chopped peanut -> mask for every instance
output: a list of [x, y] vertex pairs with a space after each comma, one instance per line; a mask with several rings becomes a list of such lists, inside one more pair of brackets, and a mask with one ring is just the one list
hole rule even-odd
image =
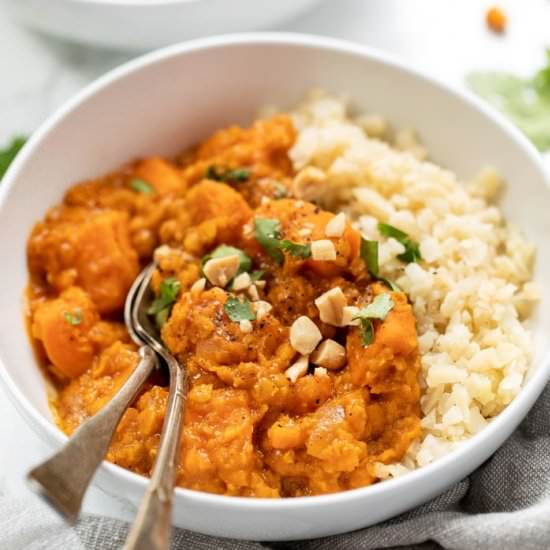
[[309, 318], [305, 316], [302, 316], [295, 320], [290, 329], [290, 342], [292, 347], [297, 351], [303, 355], [309, 355], [318, 345], [322, 338], [321, 332], [315, 323]]
[[314, 376], [319, 377], [324, 377], [328, 376], [328, 372], [326, 368], [322, 367], [316, 367], [314, 370]]
[[291, 185], [292, 194], [297, 198], [309, 201], [317, 199], [321, 195], [323, 188], [323, 184], [325, 181], [325, 175], [323, 171], [318, 168], [312, 166], [308, 166], [299, 172], [295, 177]]
[[325, 235], [328, 237], [334, 237], [338, 238], [343, 236], [345, 230], [346, 224], [346, 215], [342, 212], [337, 215], [328, 222], [325, 228]]
[[251, 321], [249, 320], [244, 319], [239, 322], [239, 327], [241, 332], [246, 334], [252, 332], [253, 329]]
[[265, 288], [266, 284], [266, 281], [264, 280], [257, 280], [255, 283], [255, 285], [256, 287], [261, 289]]
[[335, 287], [324, 293], [315, 300], [315, 304], [319, 311], [321, 321], [334, 326], [345, 326], [343, 319], [344, 309], [346, 306], [346, 299], [340, 287]]
[[309, 363], [309, 357], [306, 355], [302, 355], [295, 363], [288, 368], [285, 372], [286, 377], [293, 383], [295, 383], [297, 379], [305, 375], [308, 369]]
[[203, 271], [206, 276], [212, 285], [216, 286], [225, 287], [228, 282], [235, 276], [239, 268], [240, 258], [236, 255], [227, 256], [208, 260], [203, 267]]
[[494, 6], [488, 10], [486, 14], [486, 22], [489, 29], [496, 33], [502, 33], [505, 31], [507, 23], [507, 18], [504, 12], [497, 6]]
[[333, 242], [327, 239], [328, 240], [316, 240], [311, 243], [311, 252], [313, 260], [320, 261], [332, 261], [336, 260], [336, 250]]
[[175, 249], [173, 249], [169, 246], [165, 244], [155, 249], [154, 254], [154, 259], [156, 263], [159, 263], [160, 259], [172, 253]]
[[248, 294], [252, 301], [258, 301], [260, 297], [256, 287], [254, 284], [253, 284], [248, 287]]
[[193, 284], [190, 289], [191, 295], [195, 296], [199, 294], [205, 289], [206, 284], [206, 280], [204, 277], [199, 279], [194, 283]]
[[268, 302], [260, 300], [255, 302], [255, 311], [257, 320], [262, 320], [272, 309], [272, 305]]
[[323, 341], [311, 356], [311, 361], [316, 365], [332, 370], [340, 369], [346, 364], [346, 352], [344, 347], [337, 342], [331, 339], [328, 339]]
[[247, 289], [250, 285], [251, 283], [251, 279], [249, 274], [245, 272], [246, 273], [241, 273], [240, 275], [236, 276], [233, 282], [233, 290], [238, 291]]

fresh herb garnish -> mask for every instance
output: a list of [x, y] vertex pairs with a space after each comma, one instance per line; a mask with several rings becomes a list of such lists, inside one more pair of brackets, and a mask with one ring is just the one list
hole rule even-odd
[[378, 241], [372, 241], [365, 239], [361, 236], [360, 253], [361, 257], [365, 262], [367, 266], [369, 273], [374, 277], [378, 277], [379, 270], [378, 253]]
[[247, 181], [250, 177], [250, 170], [243, 168], [239, 168], [231, 170], [222, 171], [214, 165], [210, 165], [207, 169], [205, 175], [209, 179], [215, 181], [231, 183], [235, 183]]
[[154, 191], [153, 187], [146, 181], [140, 178], [135, 178], [130, 181], [130, 187], [135, 191], [139, 193], [146, 194], [152, 194]]
[[506, 72], [474, 72], [466, 76], [466, 82], [472, 90], [510, 118], [526, 135], [540, 151], [550, 150], [550, 49], [546, 49], [546, 65], [531, 78], [522, 78]]
[[387, 286], [390, 289], [395, 292], [403, 292], [403, 291], [397, 284], [386, 278], [382, 277], [377, 277], [377, 280], [381, 282]]
[[276, 262], [280, 264], [283, 262], [284, 257], [279, 247], [280, 240], [280, 224], [278, 220], [266, 218], [255, 218], [255, 237], [257, 241], [264, 249]]
[[373, 320], [376, 319], [383, 321], [395, 305], [390, 295], [386, 293], [377, 295], [374, 300], [364, 308], [360, 310], [354, 318], [360, 320], [363, 343], [364, 346], [368, 346], [372, 343], [374, 336], [374, 329]]
[[261, 270], [256, 270], [250, 273], [250, 278], [252, 282], [255, 282], [260, 280], [264, 277], [265, 273], [265, 271]]
[[360, 253], [361, 257], [365, 262], [367, 266], [370, 275], [377, 280], [383, 283], [393, 291], [400, 292], [402, 291], [399, 286], [388, 279], [380, 276], [379, 273], [379, 266], [378, 251], [379, 245], [378, 241], [371, 241], [361, 237]]
[[291, 255], [303, 259], [308, 259], [311, 255], [311, 244], [304, 244], [294, 243], [291, 241], [285, 239], [280, 241], [279, 246], [282, 251], [287, 252]]
[[284, 198], [288, 196], [288, 191], [286, 187], [286, 186], [279, 182], [274, 182], [275, 191], [274, 192], [274, 198], [276, 199], [280, 199]]
[[80, 324], [82, 319], [81, 316], [81, 312], [80, 308], [76, 308], [74, 312], [74, 314], [70, 312], [66, 311], [64, 313], [64, 317], [67, 322], [68, 323], [73, 326], [79, 325]]
[[15, 137], [12, 141], [6, 148], [0, 150], [0, 180], [2, 179], [8, 168], [28, 139], [24, 137]]
[[236, 255], [239, 257], [239, 267], [236, 276], [251, 269], [252, 265], [252, 260], [247, 254], [240, 249], [229, 245], [220, 245], [212, 252], [204, 256], [201, 261], [201, 270], [209, 259], [210, 260]]
[[266, 218], [255, 218], [255, 236], [257, 241], [264, 249], [277, 263], [281, 264], [284, 258], [283, 251], [288, 253], [293, 256], [303, 259], [308, 259], [311, 255], [311, 244], [305, 244], [295, 243], [286, 239], [281, 240], [280, 224], [279, 220]]
[[154, 315], [158, 327], [160, 328], [166, 321], [173, 305], [181, 289], [181, 284], [179, 280], [174, 277], [168, 277], [161, 282], [159, 295], [151, 304], [147, 311], [148, 315]]
[[393, 238], [402, 244], [405, 248], [405, 252], [396, 256], [402, 261], [406, 263], [415, 262], [422, 259], [418, 243], [412, 240], [406, 233], [391, 225], [379, 222], [378, 225], [378, 230], [382, 235]]
[[252, 321], [256, 319], [256, 315], [252, 307], [250, 300], [245, 296], [243, 297], [242, 301], [235, 296], [229, 296], [224, 306], [224, 309], [230, 320], [237, 322], [244, 320]]

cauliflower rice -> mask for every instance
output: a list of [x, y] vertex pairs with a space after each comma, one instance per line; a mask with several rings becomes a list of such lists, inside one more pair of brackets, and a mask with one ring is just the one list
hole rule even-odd
[[[396, 282], [408, 294], [416, 316], [422, 368], [422, 438], [412, 444], [401, 464], [378, 464], [377, 475], [382, 478], [396, 476], [437, 459], [486, 426], [520, 391], [531, 362], [531, 336], [523, 322], [538, 298], [537, 286], [531, 281], [534, 247], [524, 240], [517, 229], [506, 222], [495, 202], [503, 183], [494, 169], [486, 168], [470, 183], [460, 182], [453, 173], [425, 160], [427, 152], [410, 129], [405, 129], [393, 134], [384, 118], [378, 115], [349, 116], [345, 101], [316, 92], [292, 114], [299, 134], [290, 155], [304, 194], [313, 195], [327, 208], [346, 211], [366, 238], [380, 241], [379, 257], [382, 275]], [[388, 223], [406, 232], [419, 243], [423, 261], [405, 265], [395, 257], [405, 251], [403, 245], [378, 233], [377, 222]]]

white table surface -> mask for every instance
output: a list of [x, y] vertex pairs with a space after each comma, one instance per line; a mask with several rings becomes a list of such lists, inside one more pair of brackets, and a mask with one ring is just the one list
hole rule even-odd
[[[495, 2], [485, 0], [326, 0], [320, 7], [276, 30], [312, 33], [348, 39], [389, 51], [442, 80], [462, 86], [465, 72], [480, 68], [494, 68], [529, 74], [541, 65], [544, 59], [544, 48], [550, 45], [550, 0], [501, 0], [497, 3], [503, 7], [509, 18], [509, 27], [505, 36], [496, 36], [487, 30], [484, 21], [485, 10]], [[0, 10], [0, 144], [6, 143], [14, 134], [28, 134], [68, 98], [88, 83], [111, 68], [129, 59], [131, 54], [95, 50], [41, 36], [17, 25]], [[0, 494], [23, 496], [28, 493], [23, 477], [30, 467], [45, 457], [51, 451], [29, 428], [15, 410], [0, 386]], [[93, 487], [85, 499], [84, 511], [130, 519], [133, 512], [125, 504], [106, 495]]]

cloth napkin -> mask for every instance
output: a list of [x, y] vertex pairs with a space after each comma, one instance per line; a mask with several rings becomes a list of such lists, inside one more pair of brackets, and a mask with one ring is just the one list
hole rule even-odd
[[[173, 532], [172, 550], [361, 550], [406, 548], [410, 550], [431, 550], [440, 548], [474, 550], [496, 549], [501, 550], [550, 550], [550, 384], [521, 425], [505, 444], [483, 465], [468, 478], [463, 480], [432, 501], [398, 517], [372, 527], [346, 534], [319, 539], [290, 542], [253, 542], [214, 538], [178, 529]], [[121, 548], [129, 525], [116, 520], [94, 516], [85, 516], [75, 528], [68, 527], [52, 512], [37, 500], [14, 500], [0, 494], [0, 550], [117, 550]]]

